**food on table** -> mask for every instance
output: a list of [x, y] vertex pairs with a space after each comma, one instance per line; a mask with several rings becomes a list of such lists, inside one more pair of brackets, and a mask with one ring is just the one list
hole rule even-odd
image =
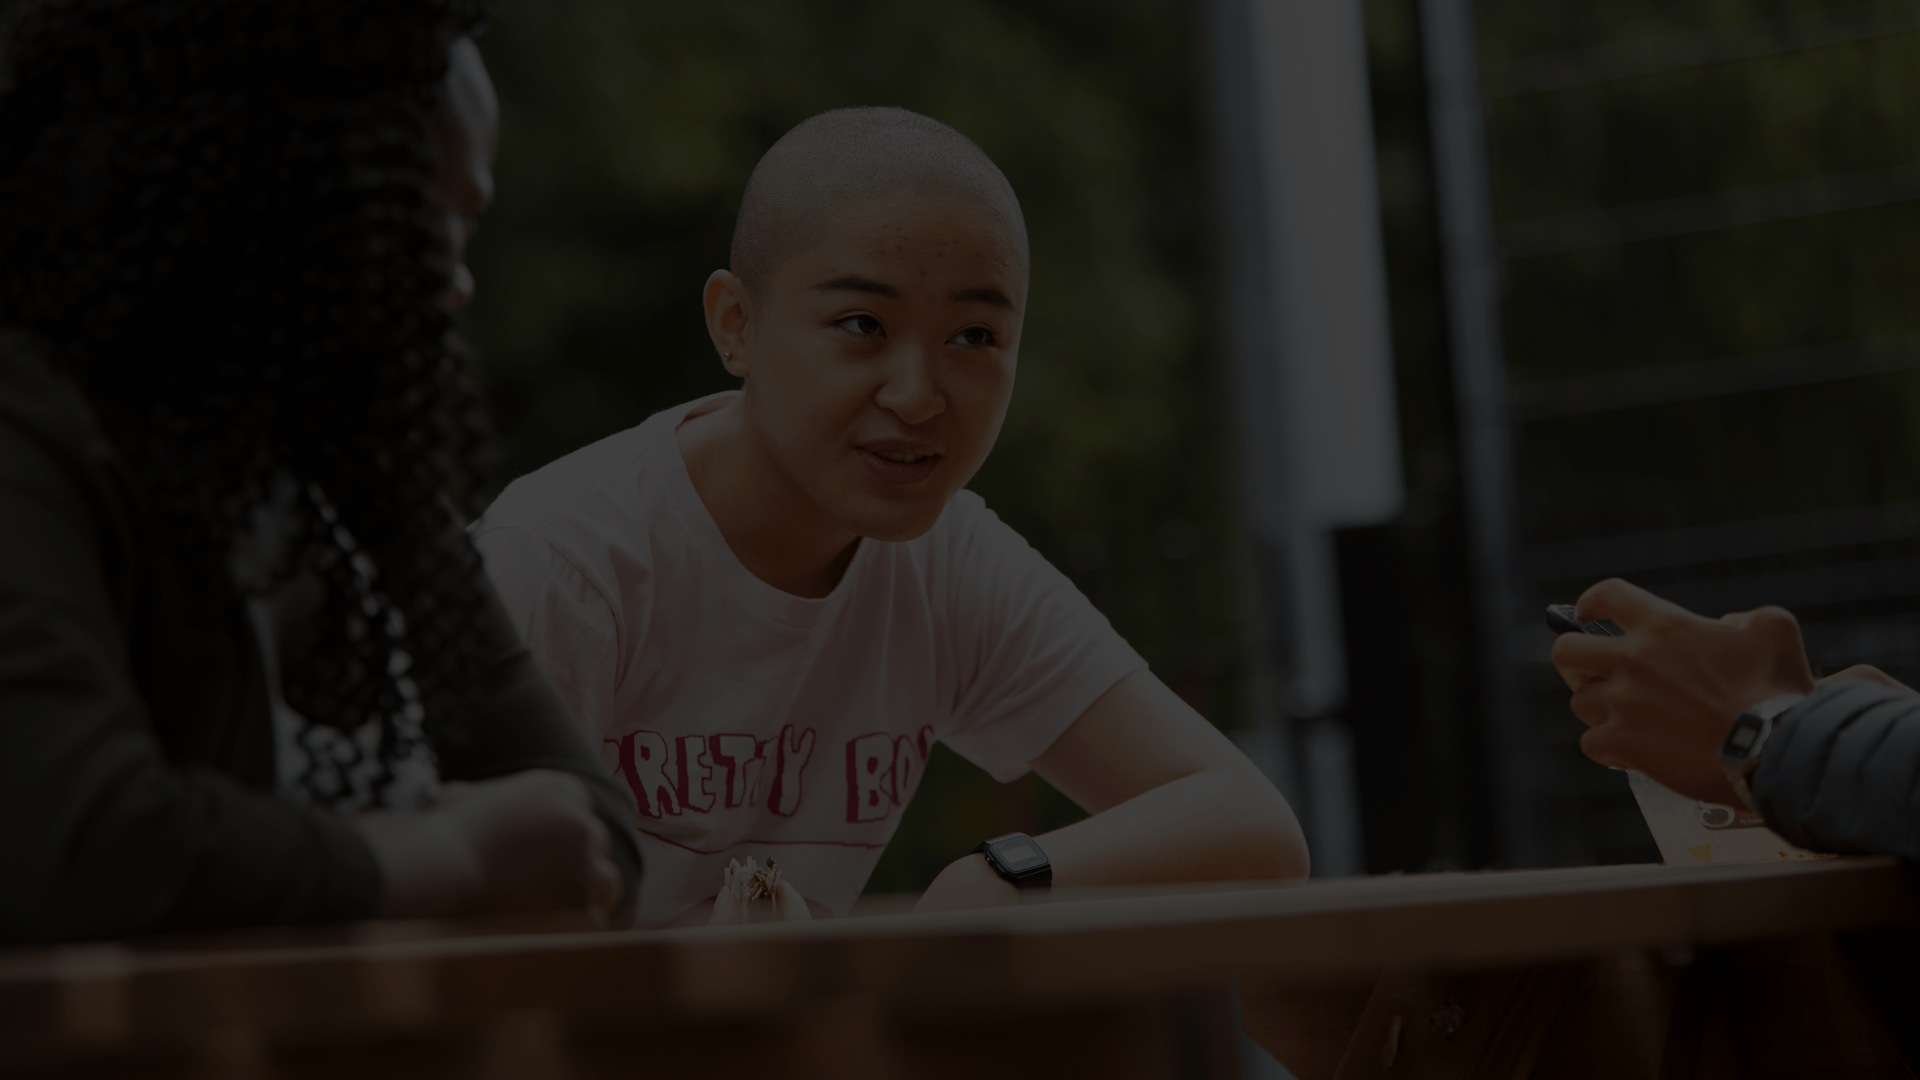
[[745, 923], [796, 921], [810, 921], [811, 915], [805, 900], [775, 867], [770, 857], [763, 867], [750, 855], [745, 864], [733, 859], [724, 873], [724, 882], [718, 895], [709, 925], [728, 925]]

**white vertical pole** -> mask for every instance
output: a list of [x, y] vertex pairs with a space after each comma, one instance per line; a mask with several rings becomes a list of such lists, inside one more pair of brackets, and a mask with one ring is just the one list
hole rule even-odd
[[[1223, 178], [1222, 210], [1238, 386], [1245, 514], [1257, 550], [1273, 553], [1268, 604], [1274, 640], [1285, 643], [1285, 710], [1302, 718], [1336, 714], [1346, 699], [1342, 620], [1331, 534], [1338, 527], [1380, 523], [1396, 515], [1404, 502], [1362, 12], [1358, 0], [1214, 0], [1212, 44], [1221, 140], [1245, 139], [1246, 145], [1222, 147], [1222, 168], [1240, 168], [1250, 179]], [[1350, 754], [1311, 754], [1311, 828], [1317, 866], [1331, 872], [1357, 872], [1362, 866]]]
[[1262, 156], [1267, 183], [1269, 241], [1274, 266], [1270, 315], [1276, 327], [1281, 397], [1275, 414], [1286, 434], [1285, 457], [1292, 490], [1293, 562], [1298, 654], [1290, 705], [1305, 716], [1337, 711], [1345, 703], [1345, 660], [1330, 531], [1341, 526], [1381, 523], [1398, 513], [1404, 500], [1362, 12], [1358, 0], [1256, 0], [1251, 7]]
[[1283, 426], [1275, 418], [1281, 391], [1275, 354], [1278, 330], [1269, 317], [1273, 270], [1269, 238], [1264, 157], [1259, 139], [1255, 52], [1252, 47], [1250, 0], [1208, 0], [1205, 12], [1221, 265], [1219, 307], [1231, 374], [1228, 408], [1235, 436], [1247, 599], [1253, 722], [1236, 740], [1300, 813], [1306, 810], [1306, 794], [1293, 751], [1295, 740], [1283, 706], [1284, 685], [1293, 667], [1292, 573], [1287, 560], [1291, 500]]

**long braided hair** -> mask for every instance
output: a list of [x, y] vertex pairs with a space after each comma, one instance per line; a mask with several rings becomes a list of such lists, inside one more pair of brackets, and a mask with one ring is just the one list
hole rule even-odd
[[[457, 736], [477, 654], [478, 556], [453, 527], [458, 512], [474, 513], [487, 438], [482, 403], [451, 334], [445, 299], [453, 269], [432, 184], [439, 164], [433, 134], [453, 42], [479, 32], [488, 0], [22, 0], [0, 33], [0, 326], [40, 338], [79, 383], [144, 488], [200, 592], [220, 603], [271, 590], [292, 574], [317, 574], [327, 593], [309, 660], [284, 687], [286, 702], [305, 722], [308, 759], [288, 788], [321, 804], [354, 807], [402, 802], [396, 771]], [[275, 491], [296, 493], [276, 511], [294, 523], [296, 540], [270, 581], [237, 584], [229, 557]]]

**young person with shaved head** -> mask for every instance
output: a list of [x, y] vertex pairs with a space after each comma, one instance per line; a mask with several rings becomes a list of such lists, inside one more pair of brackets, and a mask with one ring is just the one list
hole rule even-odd
[[1308, 853], [1286, 801], [1225, 738], [1167, 689], [1076, 588], [964, 488], [993, 447], [1011, 397], [1029, 285], [1029, 247], [1020, 205], [1004, 175], [976, 145], [949, 126], [902, 109], [841, 109], [805, 120], [775, 144], [755, 168], [742, 201], [728, 269], [713, 272], [703, 290], [707, 325], [721, 361], [742, 387], [672, 408], [515, 482], [472, 530], [532, 651], [636, 800], [643, 853], [642, 923], [704, 922], [730, 861], [770, 857], [815, 913], [845, 914], [863, 887], [939, 740], [1004, 782], [1033, 769], [1092, 814], [1043, 837], [1004, 840], [948, 866], [920, 901], [923, 910], [1001, 904], [1048, 878], [1059, 887], [1304, 876]]

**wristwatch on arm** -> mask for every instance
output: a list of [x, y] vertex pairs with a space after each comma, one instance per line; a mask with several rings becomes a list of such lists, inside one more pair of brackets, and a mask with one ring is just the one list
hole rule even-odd
[[1735, 791], [1747, 808], [1758, 814], [1759, 810], [1751, 785], [1752, 778], [1759, 768], [1764, 751], [1774, 732], [1776, 718], [1807, 695], [1803, 694], [1787, 694], [1768, 699], [1750, 707], [1736, 719], [1726, 735], [1719, 752], [1720, 767]]
[[983, 841], [975, 850], [983, 854], [988, 864], [999, 876], [1021, 889], [1051, 886], [1052, 872], [1049, 858], [1033, 838], [1023, 833], [1013, 833]]

